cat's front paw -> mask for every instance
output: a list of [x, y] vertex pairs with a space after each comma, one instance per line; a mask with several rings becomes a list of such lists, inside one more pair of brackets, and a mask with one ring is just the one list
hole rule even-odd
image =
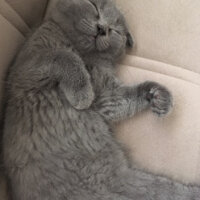
[[87, 109], [92, 105], [94, 99], [94, 95], [93, 91], [89, 92], [87, 92], [81, 91], [81, 93], [80, 91], [78, 95], [77, 93], [74, 99], [71, 103], [74, 108], [78, 110], [82, 110]]
[[172, 110], [173, 103], [173, 99], [171, 94], [168, 89], [161, 85], [157, 83], [153, 82], [147, 82], [149, 87], [147, 95], [147, 99], [150, 103], [151, 109], [153, 112], [159, 116], [161, 116], [165, 115], [170, 112], [171, 108]]
[[92, 104], [94, 100], [95, 96], [93, 90], [91, 86], [89, 86], [84, 88], [83, 88], [75, 93], [73, 97], [74, 98], [70, 100], [71, 104], [75, 109], [80, 110], [88, 109]]
[[92, 86], [89, 81], [88, 83], [87, 81], [86, 85], [84, 81], [83, 85], [79, 80], [78, 84], [72, 83], [73, 87], [70, 87], [69, 84], [67, 88], [66, 85], [66, 83], [64, 82], [61, 83], [60, 86], [61, 91], [65, 93], [64, 94], [70, 105], [74, 108], [78, 110], [84, 110], [89, 108], [92, 104], [94, 100], [95, 96]]

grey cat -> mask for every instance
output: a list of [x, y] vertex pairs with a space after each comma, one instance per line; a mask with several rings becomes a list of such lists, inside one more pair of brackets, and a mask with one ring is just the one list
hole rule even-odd
[[6, 95], [7, 101], [5, 117], [3, 145], [4, 163], [10, 184], [10, 190], [13, 200], [196, 200], [200, 199], [200, 189], [195, 186], [186, 186], [165, 178], [143, 172], [131, 165], [127, 155], [123, 148], [115, 139], [112, 129], [113, 123], [133, 116], [138, 112], [148, 108], [160, 116], [168, 113], [172, 106], [172, 96], [166, 88], [154, 82], [147, 82], [131, 87], [123, 85], [115, 76], [116, 62], [120, 56], [124, 54], [126, 48], [133, 46], [133, 41], [126, 25], [125, 19], [120, 12], [110, 0], [59, 0], [50, 18], [36, 30], [28, 40], [15, 60], [15, 64], [10, 67], [7, 82], [7, 91]]

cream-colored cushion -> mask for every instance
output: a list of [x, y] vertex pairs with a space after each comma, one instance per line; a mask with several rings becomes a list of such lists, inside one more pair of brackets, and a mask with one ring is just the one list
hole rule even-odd
[[2, 88], [4, 84], [4, 78], [6, 71], [7, 68], [11, 62], [17, 50], [22, 43], [24, 39], [23, 35], [11, 24], [0, 14], [0, 28], [1, 26], [0, 35], [0, 78], [1, 82], [0, 87], [0, 97], [1, 99], [2, 92]]
[[[133, 158], [139, 166], [157, 174], [163, 174], [187, 182], [200, 182], [200, 125], [199, 121], [200, 117], [200, 69], [199, 65], [200, 61], [199, 51], [200, 45], [200, 17], [199, 12], [200, 8], [200, 4], [199, 0], [188, 1], [184, 0], [175, 1], [171, 0], [116, 0], [118, 5], [125, 15], [136, 42], [136, 46], [123, 61], [119, 70], [119, 75], [122, 80], [128, 84], [138, 83], [147, 80], [154, 80], [164, 84], [173, 92], [175, 103], [173, 112], [168, 116], [164, 118], [159, 118], [153, 115], [150, 111], [142, 113], [131, 119], [121, 123], [117, 126], [116, 133], [119, 139], [129, 147], [131, 154]], [[0, 96], [1, 94], [6, 70], [16, 52], [24, 41], [24, 37], [31, 27], [41, 22], [47, 4], [47, 0], [0, 0], [0, 81], [1, 79]], [[0, 189], [0, 199], [4, 199], [3, 195]], [[51, 0], [52, 5], [55, 0]], [[0, 187], [2, 190], [1, 183], [0, 179]]]
[[154, 80], [167, 86], [172, 91], [174, 98], [174, 109], [167, 117], [160, 118], [151, 113], [150, 111], [142, 113], [131, 119], [121, 123], [117, 128], [117, 135], [119, 139], [129, 147], [131, 154], [133, 158], [139, 166], [151, 172], [158, 174], [166, 175], [178, 180], [188, 183], [200, 183], [200, 126], [199, 122], [200, 112], [200, 76], [193, 72], [159, 62], [134, 56], [127, 56], [127, 60], [123, 61], [124, 65], [120, 66], [119, 75], [123, 81], [130, 85], [147, 80]]
[[[0, 33], [0, 101], [2, 98], [2, 94], [4, 83], [4, 79], [6, 71], [7, 68], [16, 52], [18, 48], [21, 44], [23, 42], [24, 38], [20, 32], [13, 26], [1, 15], [0, 16], [0, 28], [1, 26]], [[0, 174], [0, 200], [6, 200], [6, 194], [4, 178], [1, 175], [1, 171]], [[0, 111], [2, 106], [0, 103]], [[1, 111], [0, 113], [0, 119], [1, 117]]]
[[4, 76], [7, 68], [12, 60], [18, 49], [24, 40], [24, 36], [29, 32], [31, 27], [38, 23], [40, 23], [44, 15], [47, 4], [47, 0], [31, 0], [27, 1], [19, 0], [13, 1], [9, 0], [5, 1], [6, 0], [0, 0], [0, 28], [1, 26], [0, 33], [0, 78], [1, 82], [0, 87], [0, 99], [1, 99], [3, 83], [4, 81]]
[[46, 8], [48, 4], [48, 0], [6, 0], [7, 3], [19, 14], [26, 24], [30, 27], [37, 25], [41, 22], [44, 16]]
[[9, 200], [8, 195], [7, 188], [7, 184], [5, 180], [4, 176], [0, 171], [0, 200]]
[[2, 0], [0, 0], [0, 12], [3, 17], [11, 24], [23, 34], [28, 32], [29, 30], [28, 26], [27, 25], [19, 15], [19, 14], [15, 12], [12, 8], [6, 1]]
[[200, 7], [200, 0], [194, 0], [190, 1], [186, 0], [115, 0], [121, 9], [125, 14], [131, 29], [135, 37], [136, 43], [137, 44], [132, 54], [142, 57], [160, 61], [184, 68], [195, 72], [200, 73], [200, 58], [199, 54], [200, 50], [200, 27], [199, 23], [200, 19], [199, 11]]
[[[16, 53], [22, 44], [25, 38], [24, 36], [29, 32], [31, 27], [37, 25], [35, 24], [40, 23], [43, 17], [47, 3], [47, 0], [30, 0], [26, 1], [18, 0], [11, 1], [0, 0], [0, 102], [2, 97], [4, 82], [5, 75], [7, 68], [10, 64]], [[6, 193], [6, 184], [3, 177], [0, 171], [0, 200], [7, 200]], [[1, 105], [0, 103], [0, 119], [1, 117]], [[1, 163], [0, 166], [1, 168]]]
[[133, 158], [139, 166], [157, 174], [163, 174], [185, 182], [192, 182], [200, 183], [200, 84], [200, 58], [199, 54], [200, 50], [200, 17], [199, 13], [200, 7], [200, 0], [195, 0], [191, 1], [183, 0], [176, 1], [172, 0], [116, 0], [119, 7], [125, 14], [132, 33], [135, 36], [136, 46], [129, 54], [126, 59], [122, 61], [123, 65], [119, 71], [119, 75], [123, 81], [129, 84], [138, 83], [147, 80], [153, 80], [161, 83], [167, 86], [173, 92], [175, 104], [173, 112], [168, 116], [164, 118], [159, 118], [155, 116], [150, 112], [145, 112], [127, 121], [120, 124], [117, 129], [117, 135], [129, 148]]

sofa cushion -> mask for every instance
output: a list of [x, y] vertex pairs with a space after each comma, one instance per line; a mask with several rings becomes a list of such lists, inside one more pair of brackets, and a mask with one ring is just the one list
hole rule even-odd
[[[30, 27], [35, 25], [41, 21], [44, 16], [45, 11], [48, 1], [46, 0], [41, 1], [37, 0], [30, 0], [27, 5], [26, 1], [20, 0], [14, 1], [6, 0], [0, 0], [0, 28], [1, 26], [0, 36], [0, 79], [4, 80], [5, 73], [7, 68], [11, 62], [18, 49], [22, 44], [24, 40], [24, 36], [30, 31]], [[0, 100], [1, 102], [2, 95], [3, 81], [0, 85]]]
[[44, 16], [47, 5], [48, 4], [48, 0], [11, 0], [6, 0], [6, 1], [21, 17], [29, 27], [32, 27], [40, 23], [42, 20]]
[[13, 8], [4, 0], [0, 0], [0, 13], [6, 20], [10, 22], [10, 24], [11, 24], [23, 34], [27, 34], [25, 33], [29, 32], [29, 27], [27, 25], [15, 10], [13, 10]]
[[116, 130], [118, 138], [129, 148], [132, 157], [139, 167], [154, 173], [164, 175], [186, 183], [200, 183], [200, 126], [199, 122], [200, 112], [200, 75], [196, 73], [167, 64], [135, 56], [127, 56], [120, 68], [118, 74], [122, 81], [129, 85], [139, 83], [148, 80], [153, 80], [163, 84], [169, 88], [172, 92], [174, 97], [174, 107], [172, 112], [168, 116], [160, 118], [156, 116], [150, 111], [144, 112], [129, 120], [122, 122], [118, 125]]
[[0, 200], [9, 200], [7, 191], [6, 180], [5, 182], [4, 177], [0, 172]]
[[175, 103], [173, 111], [170, 115], [164, 118], [159, 118], [155, 116], [150, 112], [145, 112], [132, 119], [121, 123], [117, 129], [118, 137], [129, 147], [132, 157], [139, 166], [155, 173], [169, 176], [181, 181], [188, 183], [200, 183], [200, 125], [199, 121], [200, 117], [200, 58], [199, 54], [200, 50], [200, 30], [199, 19], [200, 0], [195, 0], [189, 3], [185, 0], [176, 1], [170, 0], [167, 1], [163, 0], [137, 0], [133, 1], [125, 0], [116, 0], [119, 7], [125, 15], [136, 42], [136, 47], [128, 54], [126, 59], [122, 61], [122, 65], [119, 71], [119, 75], [123, 81], [129, 84], [138, 83], [147, 80], [153, 80], [162, 83], [168, 87], [173, 93]]
[[171, 64], [172, 65], [177, 66], [196, 72], [200, 73], [200, 58], [199, 54], [200, 50], [200, 27], [199, 23], [200, 19], [199, 11], [200, 7], [200, 0], [195, 0], [191, 1], [183, 0], [174, 1], [174, 0], [137, 0], [132, 1], [128, 0], [115, 0], [126, 17], [131, 30], [134, 35], [136, 43], [136, 46], [131, 54]]
[[[0, 0], [0, 28], [1, 26], [0, 33], [0, 81], [1, 79], [0, 86], [0, 102], [1, 102], [4, 84], [4, 80], [6, 71], [8, 66], [9, 66], [17, 51], [23, 43], [26, 34], [30, 31], [30, 27], [40, 22], [44, 14], [45, 8], [47, 2], [46, 0], [38, 1], [34, 0], [24, 1], [19, 0], [11, 1]], [[3, 176], [1, 174], [1, 163], [0, 166], [0, 200], [7, 200], [8, 198], [6, 194], [6, 183]], [[0, 119], [1, 117], [1, 108], [2, 104], [0, 104]]]
[[[158, 118], [150, 112], [144, 112], [133, 118], [121, 123], [117, 126], [116, 133], [119, 139], [129, 147], [133, 158], [139, 166], [157, 174], [163, 174], [185, 182], [200, 182], [200, 126], [199, 122], [200, 114], [200, 79], [199, 74], [200, 70], [199, 65], [200, 58], [198, 54], [199, 50], [200, 37], [199, 14], [200, 4], [198, 0], [195, 0], [189, 3], [185, 0], [176, 1], [170, 0], [154, 0], [150, 1], [146, 0], [137, 0], [133, 1], [127, 0], [116, 0], [120, 8], [125, 14], [136, 42], [136, 46], [123, 61], [119, 70], [119, 77], [128, 84], [138, 83], [147, 80], [155, 80], [166, 85], [173, 92], [175, 103], [173, 112], [165, 118]], [[8, 1], [0, 0], [0, 25], [1, 29], [0, 34], [0, 77], [2, 81], [6, 70], [17, 50], [24, 41], [24, 36], [30, 27], [41, 21], [46, 5], [46, 0], [6, 0]]]
[[[0, 102], [1, 102], [4, 84], [5, 73], [6, 73], [7, 68], [11, 62], [18, 49], [24, 40], [24, 38], [22, 34], [5, 18], [0, 13], [0, 25], [1, 29], [0, 34], [0, 81], [1, 79], [0, 86]], [[6, 185], [4, 179], [4, 178], [1, 174], [1, 163], [0, 165], [0, 199], [3, 200], [7, 200], [6, 193]], [[2, 104], [0, 104], [0, 120], [1, 118], [1, 112]]]
[[7, 68], [11, 62], [18, 49], [24, 40], [24, 38], [22, 34], [8, 21], [1, 15], [0, 16], [0, 25], [1, 29], [0, 34], [0, 78], [1, 82], [0, 87], [0, 100], [2, 97], [2, 89], [4, 84], [4, 78]]

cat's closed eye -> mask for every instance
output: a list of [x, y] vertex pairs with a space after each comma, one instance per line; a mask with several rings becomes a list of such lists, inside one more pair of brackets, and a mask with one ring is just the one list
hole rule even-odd
[[121, 24], [121, 19], [119, 18], [117, 18], [115, 23], [117, 24]]
[[99, 11], [97, 5], [93, 2], [89, 0], [89, 3], [93, 6], [96, 11], [96, 18], [99, 19], [100, 17]]

